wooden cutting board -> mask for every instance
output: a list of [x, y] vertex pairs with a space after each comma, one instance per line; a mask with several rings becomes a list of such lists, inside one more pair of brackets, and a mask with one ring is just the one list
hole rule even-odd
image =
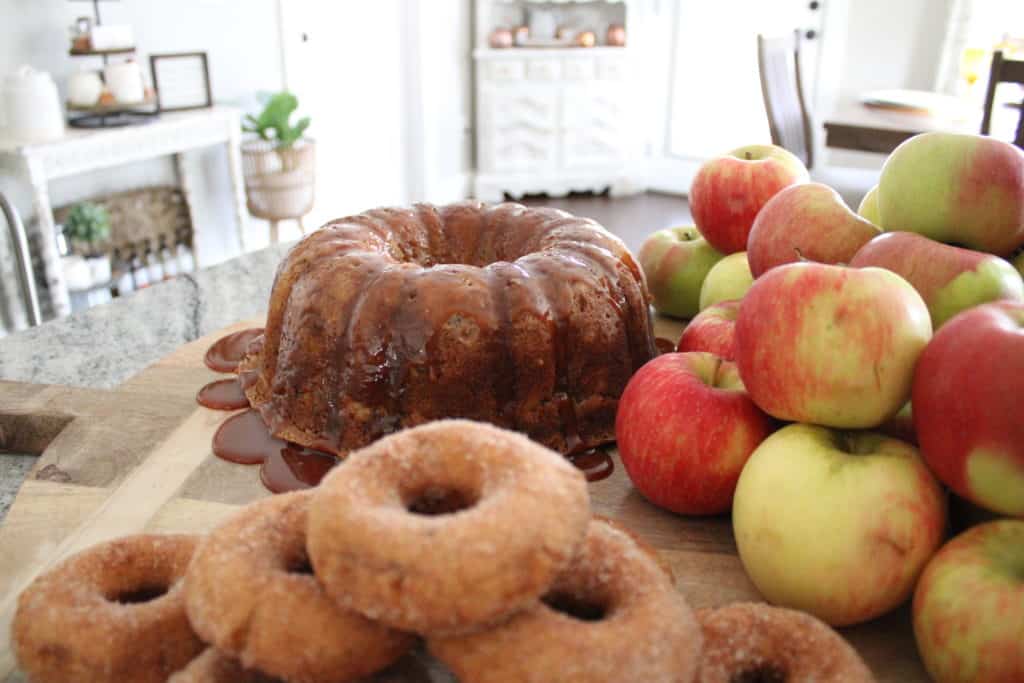
[[[211, 436], [228, 414], [199, 407], [193, 398], [200, 387], [219, 376], [205, 367], [202, 357], [212, 342], [230, 332], [263, 324], [258, 320], [243, 322], [186, 345], [111, 391], [0, 382], [0, 450], [43, 454], [16, 497], [0, 531], [0, 681], [21, 681], [9, 646], [10, 625], [19, 593], [40, 573], [68, 555], [106, 539], [137, 532], [206, 532], [241, 504], [269, 495], [258, 480], [258, 468], [227, 463], [211, 455]], [[618, 460], [612, 477], [590, 485], [593, 511], [618, 519], [644, 537], [668, 559], [676, 574], [678, 588], [694, 607], [715, 606], [739, 600], [760, 599], [739, 563], [728, 517], [688, 518], [665, 512], [648, 503], [633, 489]], [[880, 681], [928, 681], [916, 653], [907, 607], [885, 617], [842, 632], [864, 656]], [[436, 665], [428, 664], [408, 680], [451, 680]], [[677, 340], [682, 326], [667, 320], [656, 322], [657, 335]]]

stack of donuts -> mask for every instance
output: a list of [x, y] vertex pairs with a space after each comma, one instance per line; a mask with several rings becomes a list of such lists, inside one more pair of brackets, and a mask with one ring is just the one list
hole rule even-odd
[[242, 509], [205, 537], [141, 535], [114, 540], [77, 554], [40, 577], [21, 595], [13, 626], [14, 649], [20, 665], [34, 683], [339, 683], [369, 676], [393, 664], [420, 641], [462, 682], [587, 682], [872, 681], [871, 675], [852, 649], [828, 627], [809, 616], [765, 606], [738, 605], [694, 615], [654, 551], [617, 524], [591, 516], [585, 478], [561, 456], [514, 433], [467, 420], [447, 420], [400, 432], [353, 454], [315, 489], [267, 498]]

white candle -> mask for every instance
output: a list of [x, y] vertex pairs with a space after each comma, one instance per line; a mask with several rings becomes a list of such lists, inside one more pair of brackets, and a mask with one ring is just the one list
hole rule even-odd
[[141, 70], [138, 64], [132, 61], [108, 64], [104, 73], [107, 86], [117, 102], [129, 104], [142, 102], [145, 98]]

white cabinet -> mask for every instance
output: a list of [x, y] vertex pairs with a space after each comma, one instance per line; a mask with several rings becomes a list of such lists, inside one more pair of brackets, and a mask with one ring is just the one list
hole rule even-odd
[[635, 134], [629, 83], [629, 53], [627, 48], [600, 47], [596, 48], [512, 49], [480, 49], [476, 51], [477, 153], [478, 169], [475, 185], [476, 197], [496, 202], [506, 193], [514, 197], [543, 192], [556, 197], [574, 191], [611, 189], [616, 195], [642, 190], [632, 167]]

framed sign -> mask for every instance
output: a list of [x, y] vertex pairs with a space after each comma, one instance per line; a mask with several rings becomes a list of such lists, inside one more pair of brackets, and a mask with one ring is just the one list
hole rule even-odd
[[158, 109], [162, 111], [175, 111], [211, 107], [212, 101], [207, 54], [203, 52], [155, 54], [150, 55], [150, 63], [153, 85], [156, 92]]

